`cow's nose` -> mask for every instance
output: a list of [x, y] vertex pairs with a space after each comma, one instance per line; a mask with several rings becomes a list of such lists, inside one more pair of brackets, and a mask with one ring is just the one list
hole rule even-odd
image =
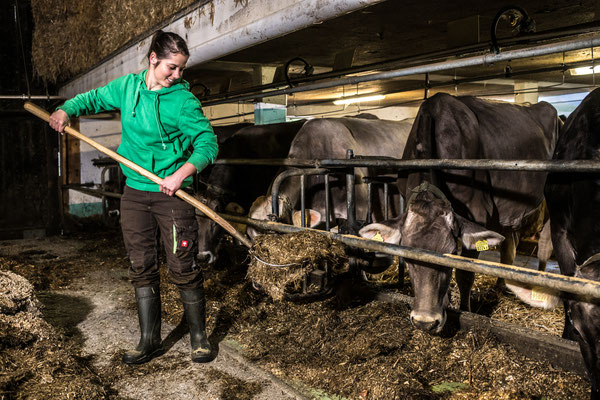
[[206, 263], [210, 265], [214, 264], [216, 262], [216, 258], [213, 252], [211, 251], [199, 251], [197, 257], [199, 262], [204, 263]]
[[418, 313], [413, 311], [410, 316], [410, 320], [412, 325], [416, 328], [430, 333], [439, 333], [443, 327], [445, 320], [445, 316], [441, 313]]

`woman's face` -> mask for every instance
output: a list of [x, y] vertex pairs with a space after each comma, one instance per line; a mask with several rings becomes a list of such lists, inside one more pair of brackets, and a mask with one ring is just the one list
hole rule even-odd
[[[187, 63], [188, 57], [181, 53], [171, 53], [170, 57], [159, 60], [153, 51], [150, 56], [151, 72], [153, 75], [153, 86], [158, 85], [165, 87], [170, 87], [179, 79], [180, 79]], [[152, 90], [154, 88], [148, 88]]]

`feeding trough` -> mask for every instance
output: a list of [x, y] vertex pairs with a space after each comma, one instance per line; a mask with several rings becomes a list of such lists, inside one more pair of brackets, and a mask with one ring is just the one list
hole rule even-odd
[[286, 234], [265, 234], [257, 237], [251, 250], [251, 260], [248, 269], [248, 277], [252, 280], [254, 285], [265, 291], [275, 300], [299, 300], [323, 296], [331, 292], [336, 276], [349, 271], [349, 260], [343, 244], [330, 238], [315, 232], [306, 231]]

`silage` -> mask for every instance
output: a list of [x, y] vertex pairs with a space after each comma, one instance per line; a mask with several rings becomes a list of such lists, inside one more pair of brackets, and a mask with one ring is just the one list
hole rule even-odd
[[60, 398], [83, 399], [107, 399], [107, 390], [74, 354], [73, 345], [65, 342], [63, 337], [49, 324], [43, 319], [39, 308], [39, 304], [34, 295], [33, 286], [23, 277], [10, 271], [2, 271], [5, 261], [0, 257], [0, 372], [0, 397], [14, 399], [41, 399]]
[[310, 273], [318, 269], [326, 271], [333, 277], [348, 270], [348, 258], [343, 244], [320, 234], [307, 231], [282, 235], [278, 234], [271, 234], [261, 235], [256, 238], [251, 253], [251, 260], [248, 269], [248, 277], [263, 288], [274, 300], [281, 300], [287, 294], [310, 290], [304, 284]]
[[[228, 335], [244, 346], [244, 354], [254, 362], [289, 381], [297, 380], [328, 393], [357, 399], [363, 392], [368, 399], [426, 398], [439, 399], [546, 399], [587, 398], [588, 384], [582, 378], [553, 369], [549, 364], [528, 360], [508, 346], [497, 343], [495, 338], [484, 330], [457, 333], [451, 336], [431, 336], [412, 328], [409, 319], [410, 308], [404, 304], [384, 304], [363, 298], [355, 285], [347, 285], [351, 298], [334, 297], [327, 300], [307, 303], [274, 302], [252, 289], [245, 277], [246, 267], [230, 258], [236, 248], [229, 244], [222, 252], [224, 256], [215, 267], [204, 266], [207, 306], [207, 324], [211, 342], [215, 344]], [[49, 277], [48, 287], [64, 287], [65, 281], [57, 272], [69, 268], [71, 278], [91, 268], [115, 268], [126, 264], [122, 243], [118, 235], [111, 234], [106, 241], [90, 238], [80, 250], [62, 261], [42, 259], [34, 248], [26, 248], [27, 255], [37, 254], [35, 258], [22, 256], [23, 250], [12, 258], [18, 260], [19, 265], [0, 256], [0, 268], [27, 272], [33, 277], [32, 271], [44, 264], [43, 272]], [[151, 363], [131, 369], [120, 362], [120, 354], [116, 354], [110, 366], [98, 372], [104, 381], [113, 382], [129, 374], [153, 375], [166, 368], [173, 368], [178, 357], [168, 354]], [[495, 291], [495, 278], [488, 277], [485, 281], [476, 282], [472, 299], [475, 306], [484, 307], [490, 315], [504, 295]], [[164, 311], [177, 324], [182, 316], [178, 290], [167, 282], [166, 269], [162, 268]], [[53, 254], [61, 254], [59, 247], [78, 245], [84, 240], [80, 237], [75, 240], [56, 239]], [[40, 350], [31, 351], [27, 360], [34, 369], [46, 354]], [[22, 368], [11, 373], [11, 381], [16, 381], [32, 370]], [[438, 393], [442, 389], [461, 384], [459, 391]], [[28, 387], [19, 387], [14, 393], [26, 397]], [[10, 246], [0, 244], [5, 254]], [[512, 307], [511, 314], [515, 313], [519, 307]], [[54, 377], [61, 371], [55, 370]]]

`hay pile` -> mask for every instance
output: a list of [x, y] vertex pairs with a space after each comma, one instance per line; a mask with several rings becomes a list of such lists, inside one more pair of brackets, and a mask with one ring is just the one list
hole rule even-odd
[[312, 232], [299, 232], [290, 234], [271, 234], [261, 235], [256, 238], [251, 252], [252, 256], [248, 270], [248, 277], [254, 282], [258, 284], [275, 300], [281, 300], [286, 293], [299, 293], [306, 278], [312, 271], [328, 269], [332, 277], [348, 270], [349, 265], [344, 246], [341, 242], [335, 241], [324, 235]]
[[[347, 286], [347, 296], [330, 297], [326, 300], [305, 303], [275, 302], [263, 294], [252, 289], [246, 277], [247, 270], [241, 255], [246, 250], [230, 244], [222, 249], [223, 256], [215, 267], [204, 267], [207, 305], [207, 324], [211, 343], [218, 343], [225, 338], [233, 339], [243, 345], [245, 355], [277, 376], [315, 390], [312, 397], [325, 398], [327, 392], [331, 398], [405, 399], [589, 399], [589, 384], [583, 378], [554, 369], [548, 364], [528, 360], [510, 347], [499, 343], [485, 331], [459, 332], [448, 337], [430, 336], [413, 328], [409, 322], [410, 307], [404, 304], [390, 304], [371, 301], [369, 296], [364, 297], [351, 280]], [[54, 240], [52, 255], [70, 254], [62, 262], [53, 261], [54, 268], [42, 270], [50, 278], [45, 287], [63, 287], [63, 278], [58, 283], [53, 281], [60, 269], [68, 269], [71, 276], [80, 276], [91, 268], [105, 268], [109, 271], [127, 263], [119, 234], [110, 234]], [[132, 376], [151, 376], [180, 367], [180, 357], [168, 353], [154, 362], [133, 368], [123, 365], [117, 353], [108, 368], [97, 371], [103, 382], [114, 383]], [[14, 244], [0, 243], [0, 268], [24, 273], [39, 267], [44, 255], [36, 254], [38, 247], [27, 247], [27, 258], [21, 247], [14, 257], [20, 267], [3, 257]], [[490, 278], [481, 285], [476, 284], [472, 299], [477, 311], [493, 314], [500, 300], [492, 287], [496, 279]], [[166, 319], [176, 325], [181, 319], [181, 302], [175, 286], [164, 284], [163, 303]], [[28, 388], [24, 385], [5, 394], [5, 398], [69, 398], [61, 388], [53, 386], [58, 396], [35, 395], [20, 390]], [[8, 368], [4, 360], [6, 345], [3, 332], [0, 336], [0, 379], [4, 372], [19, 368], [24, 371], [23, 364]], [[30, 372], [49, 355], [39, 350], [31, 351], [33, 345], [26, 345], [33, 356], [29, 358]], [[14, 303], [26, 308], [22, 300], [27, 296], [13, 296], [1, 304]], [[56, 345], [49, 350], [64, 352], [65, 344], [60, 348]], [[256, 393], [256, 387], [248, 384], [247, 393]], [[164, 267], [162, 273], [163, 283], [169, 281]], [[59, 249], [73, 246], [77, 249], [67, 252]], [[86, 374], [87, 369], [79, 367], [78, 374]], [[123, 398], [112, 392], [107, 398]], [[0, 383], [0, 398], [5, 386]], [[241, 256], [232, 257], [239, 250]], [[405, 275], [408, 292], [410, 285]], [[78, 398], [95, 398], [91, 395]]]
[[[544, 333], [561, 336], [564, 323], [564, 311], [562, 305], [552, 310], [546, 310], [529, 306], [518, 299], [512, 293], [499, 290], [496, 286], [496, 282], [497, 278], [476, 273], [475, 280], [471, 294], [471, 311], [498, 320], [504, 321]], [[457, 286], [453, 279], [450, 290], [450, 296], [452, 307], [457, 310], [459, 309], [460, 299], [460, 294]]]
[[244, 346], [248, 357], [276, 374], [336, 396], [357, 399], [365, 392], [368, 399], [572, 399], [587, 399], [588, 384], [583, 378], [554, 369], [548, 364], [527, 359], [509, 346], [500, 343], [486, 330], [461, 331], [449, 337], [433, 336], [413, 328], [409, 321], [410, 307], [406, 305], [371, 302], [364, 304], [360, 302], [342, 306], [334, 299], [306, 304], [264, 302], [241, 310], [232, 336]]
[[398, 284], [399, 280], [399, 257], [395, 256], [394, 255], [392, 264], [385, 270], [377, 274], [367, 273], [366, 274], [367, 279], [371, 282], [382, 284], [393, 285]]
[[33, 294], [33, 287], [25, 278], [10, 271], [0, 271], [0, 397], [14, 399], [47, 399], [54, 398], [87, 399], [107, 399], [107, 391], [94, 375], [77, 359], [72, 354], [72, 349], [54, 329], [41, 318], [38, 303]]
[[63, 81], [88, 69], [141, 34], [154, 31], [156, 27], [173, 15], [194, 2], [193, 0], [175, 0], [168, 2], [157, 2], [150, 0], [127, 0], [120, 2], [104, 0], [31, 0], [35, 27], [33, 35], [32, 53], [35, 70], [39, 77], [49, 82]]

